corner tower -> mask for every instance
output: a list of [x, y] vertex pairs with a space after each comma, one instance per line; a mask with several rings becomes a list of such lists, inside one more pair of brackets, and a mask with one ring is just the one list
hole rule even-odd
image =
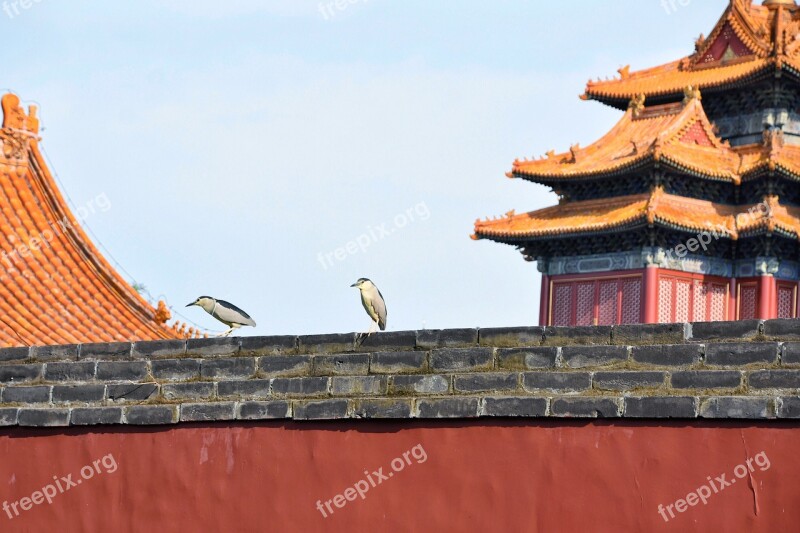
[[559, 205], [538, 211], [475, 222], [473, 239], [486, 239], [518, 247], [527, 261], [537, 261], [542, 278], [540, 325], [576, 325], [795, 318], [798, 313], [800, 202], [800, 9], [793, 0], [768, 0], [759, 6], [743, 0], [733, 0], [707, 37], [698, 37], [693, 54], [665, 65], [635, 72], [624, 66], [613, 81], [589, 82], [581, 99], [597, 101], [624, 111], [619, 123], [605, 136], [588, 147], [572, 146], [567, 153], [548, 152], [541, 160], [516, 160], [507, 176], [549, 186], [559, 197]]

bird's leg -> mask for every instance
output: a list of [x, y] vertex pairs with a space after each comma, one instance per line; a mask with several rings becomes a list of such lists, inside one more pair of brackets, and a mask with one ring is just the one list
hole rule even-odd
[[373, 321], [369, 329], [366, 333], [361, 333], [357, 334], [355, 343], [355, 347], [359, 346], [373, 333], [377, 331], [378, 323]]
[[360, 346], [367, 338], [377, 331], [377, 326], [378, 326], [377, 322], [372, 322], [369, 330], [365, 333], [361, 333], [357, 335], [356, 342], [356, 346]]
[[226, 337], [231, 335], [233, 331], [241, 327], [239, 324], [233, 324], [228, 330], [218, 336], [221, 337]]

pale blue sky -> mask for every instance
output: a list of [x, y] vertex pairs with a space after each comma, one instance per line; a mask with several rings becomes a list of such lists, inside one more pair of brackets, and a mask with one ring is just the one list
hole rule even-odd
[[[538, 320], [539, 274], [511, 247], [468, 239], [475, 218], [536, 209], [555, 203], [555, 196], [543, 187], [504, 178], [514, 159], [594, 141], [617, 121], [621, 112], [577, 99], [589, 77], [610, 76], [628, 62], [636, 70], [690, 54], [696, 36], [709, 32], [727, 4], [726, 0], [679, 0], [674, 11], [655, 0], [574, 1], [350, 0], [332, 11], [316, 0], [115, 0], [34, 0], [28, 9], [0, 13], [3, 38], [1, 87], [17, 92], [25, 103], [39, 103], [46, 154], [65, 191], [78, 207], [105, 193], [112, 209], [89, 216], [85, 223], [130, 275], [193, 321], [214, 330], [224, 329], [198, 308], [182, 308], [202, 293], [229, 300], [248, 311], [259, 324], [247, 334], [293, 334], [367, 330], [369, 321], [351, 284], [361, 276], [372, 278], [387, 298], [389, 329], [530, 325]], [[323, 257], [381, 225], [392, 234], [370, 240], [366, 250]]]

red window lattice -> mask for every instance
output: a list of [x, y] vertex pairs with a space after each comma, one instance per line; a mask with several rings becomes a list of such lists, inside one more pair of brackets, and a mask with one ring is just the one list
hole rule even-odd
[[725, 311], [727, 307], [726, 302], [728, 295], [728, 289], [726, 286], [715, 284], [711, 284], [711, 302], [710, 321], [723, 321], [727, 319]]
[[622, 286], [622, 295], [621, 324], [636, 324], [641, 322], [642, 282], [639, 278], [623, 281]]
[[796, 284], [778, 284], [778, 303], [777, 318], [797, 318], [796, 305]]
[[690, 281], [680, 280], [676, 280], [676, 284], [675, 307], [674, 312], [675, 322], [686, 322], [690, 321], [690, 314], [689, 310], [692, 297], [692, 285]]
[[560, 326], [569, 325], [609, 325], [641, 322], [641, 310], [642, 278], [624, 278], [618, 279], [610, 278], [595, 280], [565, 281], [555, 282], [552, 289], [551, 320], [552, 325]]
[[593, 325], [594, 321], [595, 287], [593, 282], [584, 283], [577, 284], [577, 301], [575, 325], [584, 326], [588, 326]]
[[600, 283], [600, 290], [598, 308], [598, 324], [604, 325], [615, 324], [618, 314], [618, 293], [619, 289], [617, 280], [605, 281]]
[[727, 283], [713, 281], [706, 278], [678, 277], [664, 276], [659, 279], [659, 323], [697, 322], [725, 320], [727, 315], [727, 305], [728, 287]]
[[669, 323], [673, 321], [673, 307], [672, 303], [673, 285], [674, 285], [673, 280], [662, 278], [659, 282], [659, 323]]
[[754, 283], [750, 283], [746, 284], [741, 284], [739, 288], [739, 314], [738, 318], [741, 320], [750, 319], [754, 319], [756, 316], [757, 294], [757, 285]]
[[570, 284], [557, 284], [553, 289], [552, 318], [552, 324], [556, 326], [567, 326], [571, 324], [572, 312], [571, 314], [573, 286]]

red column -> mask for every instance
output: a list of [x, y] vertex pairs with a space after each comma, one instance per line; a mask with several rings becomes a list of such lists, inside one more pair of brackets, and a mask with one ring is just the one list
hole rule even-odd
[[759, 296], [757, 314], [757, 318], [762, 319], [769, 319], [774, 318], [777, 314], [777, 308], [776, 295], [777, 291], [775, 278], [770, 274], [766, 274], [759, 278], [758, 288]]
[[658, 323], [658, 267], [654, 265], [647, 267], [645, 271], [644, 322], [647, 324]]
[[547, 326], [548, 318], [550, 309], [549, 308], [549, 302], [550, 276], [542, 273], [542, 281], [540, 295], [540, 311], [539, 326]]
[[729, 303], [726, 317], [728, 321], [733, 321], [737, 320], [738, 316], [738, 304], [736, 292], [737, 285], [736, 278], [731, 278], [729, 288]]

